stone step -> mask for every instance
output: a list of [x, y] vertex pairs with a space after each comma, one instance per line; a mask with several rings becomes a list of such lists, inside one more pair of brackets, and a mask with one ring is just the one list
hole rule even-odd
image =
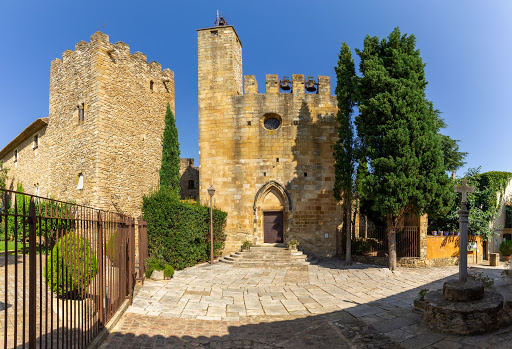
[[258, 261], [261, 262], [297, 262], [304, 261], [308, 258], [305, 256], [295, 258], [248, 258], [240, 257], [226, 256], [225, 259], [236, 262], [243, 262], [241, 261], [254, 262]]
[[267, 267], [271, 268], [276, 267], [303, 267], [308, 265], [307, 256], [300, 251], [286, 249], [281, 245], [275, 246], [270, 246], [266, 245], [262, 246], [254, 246], [246, 251], [235, 252], [228, 256], [226, 256], [219, 261], [230, 264], [240, 267]]

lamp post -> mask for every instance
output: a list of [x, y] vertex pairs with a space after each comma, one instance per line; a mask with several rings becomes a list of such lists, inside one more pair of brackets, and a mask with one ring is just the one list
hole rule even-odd
[[210, 188], [207, 189], [210, 197], [210, 243], [211, 247], [210, 256], [210, 264], [213, 264], [213, 216], [212, 199], [215, 192], [215, 190], [211, 184]]

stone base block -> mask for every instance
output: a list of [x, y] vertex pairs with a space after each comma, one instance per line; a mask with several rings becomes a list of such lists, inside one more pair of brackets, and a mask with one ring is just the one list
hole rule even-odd
[[499, 265], [500, 257], [499, 253], [491, 253], [489, 254], [490, 266], [497, 266]]
[[424, 319], [425, 325], [433, 330], [448, 334], [465, 335], [479, 334], [493, 331], [498, 329], [503, 324], [503, 296], [496, 292], [488, 291], [483, 298], [469, 302], [453, 302], [445, 300], [441, 291], [431, 291], [425, 295], [425, 303]]
[[465, 283], [461, 283], [457, 280], [449, 280], [444, 283], [443, 288], [443, 294], [444, 298], [448, 301], [459, 302], [465, 302], [472, 301], [480, 299], [484, 296], [484, 287], [482, 283], [478, 281], [472, 280], [467, 280]]

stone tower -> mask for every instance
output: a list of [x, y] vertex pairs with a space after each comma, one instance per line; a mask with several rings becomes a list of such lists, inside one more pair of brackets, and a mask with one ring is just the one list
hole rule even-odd
[[336, 140], [336, 124], [334, 116], [337, 110], [336, 97], [330, 95], [330, 78], [321, 76], [306, 90], [304, 75], [293, 75], [289, 85], [293, 88], [287, 91], [277, 75], [266, 75], [266, 93], [259, 94], [255, 76], [242, 76], [242, 44], [233, 26], [223, 25], [198, 30], [198, 72], [200, 197], [203, 202], [208, 199], [207, 188], [212, 184], [216, 190], [214, 201], [216, 206], [228, 212], [226, 252], [237, 250], [246, 239], [255, 243], [270, 242], [284, 242], [290, 239], [297, 239], [306, 250], [324, 255], [334, 255], [338, 243], [337, 228], [341, 221], [341, 208], [333, 197], [334, 165], [331, 146]]
[[40, 193], [64, 199], [72, 198], [78, 202], [105, 209], [115, 210], [130, 215], [139, 215], [142, 196], [157, 186], [161, 155], [161, 137], [163, 133], [165, 112], [168, 103], [174, 111], [174, 73], [168, 69], [162, 70], [161, 65], [155, 62], [148, 63], [145, 55], [139, 52], [130, 53], [129, 46], [122, 42], [110, 43], [107, 35], [99, 32], [92, 35], [89, 43], [83, 41], [76, 44], [75, 51], [68, 50], [63, 53], [62, 58], [51, 61], [49, 122], [44, 139], [41, 139], [41, 155], [47, 158], [48, 169], [42, 173]]

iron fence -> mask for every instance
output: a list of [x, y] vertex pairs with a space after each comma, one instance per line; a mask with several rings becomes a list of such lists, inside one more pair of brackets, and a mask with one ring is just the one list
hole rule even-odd
[[4, 251], [0, 258], [0, 316], [0, 342], [6, 348], [28, 347], [33, 348], [85, 348], [99, 333], [120, 307], [126, 299], [131, 300], [135, 279], [135, 225], [133, 219], [116, 213], [108, 212], [84, 206], [7, 190], [0, 190], [0, 238]]
[[[397, 257], [419, 257], [419, 228], [416, 226], [404, 226], [396, 232], [396, 245]], [[383, 256], [388, 253], [388, 241], [386, 227], [376, 226], [368, 230], [366, 241], [369, 245], [370, 251], [377, 256]]]

